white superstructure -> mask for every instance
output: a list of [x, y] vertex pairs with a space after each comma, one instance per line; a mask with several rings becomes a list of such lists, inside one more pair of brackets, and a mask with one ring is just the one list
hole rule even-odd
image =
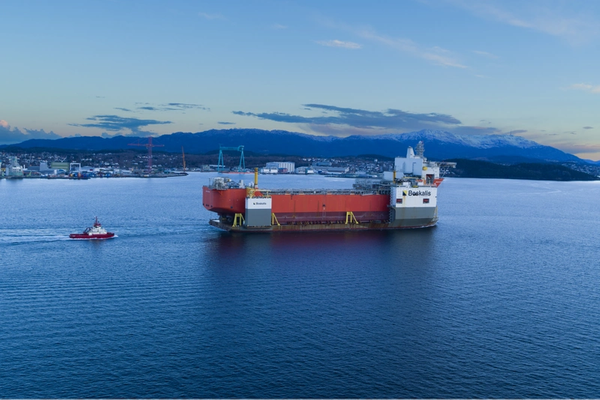
[[22, 178], [23, 176], [23, 168], [20, 164], [19, 166], [18, 160], [16, 156], [13, 156], [9, 158], [10, 162], [8, 166], [7, 164], [6, 171], [6, 177], [9, 178]]

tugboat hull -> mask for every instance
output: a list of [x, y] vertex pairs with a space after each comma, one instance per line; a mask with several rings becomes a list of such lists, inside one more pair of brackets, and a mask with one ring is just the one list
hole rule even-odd
[[110, 233], [102, 234], [89, 235], [87, 234], [71, 234], [68, 236], [72, 239], [89, 240], [100, 240], [113, 238], [116, 234], [108, 232]]
[[85, 229], [83, 233], [74, 233], [69, 235], [70, 239], [89, 240], [101, 240], [113, 238], [115, 234], [111, 232], [107, 232], [98, 221], [97, 216], [93, 226]]

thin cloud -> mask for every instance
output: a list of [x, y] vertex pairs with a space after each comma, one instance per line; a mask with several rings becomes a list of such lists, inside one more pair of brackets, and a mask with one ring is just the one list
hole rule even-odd
[[97, 115], [85, 119], [93, 122], [82, 124], [68, 124], [74, 126], [92, 128], [98, 128], [114, 132], [126, 130], [130, 130], [132, 135], [138, 135], [149, 136], [155, 133], [140, 130], [140, 128], [152, 125], [156, 125], [171, 124], [171, 121], [162, 121], [147, 119], [127, 118], [114, 115]]
[[43, 129], [41, 130], [12, 128], [11, 127], [6, 120], [0, 120], [0, 144], [13, 144], [20, 143], [27, 140], [34, 139], [58, 139], [62, 137], [51, 131], [46, 133]]
[[275, 24], [271, 25], [272, 30], [273, 29], [280, 30], [287, 29], [288, 27], [284, 25], [280, 24]]
[[516, 27], [533, 30], [564, 39], [574, 44], [581, 44], [589, 41], [600, 34], [599, 22], [590, 17], [590, 13], [584, 9], [566, 12], [561, 3], [546, 1], [515, 2], [516, 8], [508, 11], [506, 2], [490, 0], [447, 0], [450, 4], [464, 9], [481, 18], [490, 19]]
[[568, 87], [568, 89], [579, 90], [580, 90], [596, 94], [600, 93], [600, 85], [595, 86], [588, 84], [578, 83], [580, 84], [574, 84]]
[[586, 144], [567, 142], [560, 143], [556, 143], [552, 145], [552, 146], [568, 153], [577, 155], [578, 154], [589, 154], [596, 153], [596, 154], [600, 153], [600, 144]]
[[[140, 111], [184, 111], [193, 109], [197, 109], [206, 111], [210, 111], [209, 108], [199, 104], [186, 103], [182, 103], [172, 102], [173, 103], [168, 103], [156, 105], [152, 105], [149, 103], [135, 103], [138, 104], [144, 104], [143, 106], [139, 106], [134, 109]], [[119, 107], [114, 108], [117, 110], [128, 112], [133, 112], [135, 111], [127, 108]]]
[[340, 107], [318, 104], [304, 104], [305, 109], [323, 111], [325, 115], [310, 117], [275, 112], [271, 113], [255, 113], [239, 111], [234, 111], [233, 114], [286, 123], [301, 124], [313, 126], [345, 126], [363, 130], [372, 133], [380, 133], [384, 130], [408, 131], [422, 129], [442, 129], [461, 124], [459, 120], [449, 115], [434, 113], [421, 114], [406, 112], [401, 110], [391, 109], [382, 112]]
[[337, 40], [329, 40], [327, 41], [317, 41], [316, 43], [323, 46], [331, 47], [335, 47], [349, 49], [359, 49], [362, 47], [360, 44], [352, 42], [348, 42]]
[[237, 123], [224, 121], [219, 121], [218, 124], [223, 125], [234, 125]]
[[436, 46], [429, 48], [424, 47], [409, 39], [401, 38], [392, 38], [379, 33], [369, 27], [363, 27], [361, 28], [338, 22], [328, 18], [317, 18], [320, 24], [328, 28], [343, 31], [357, 36], [365, 40], [380, 44], [393, 49], [410, 55], [414, 57], [426, 60], [436, 65], [464, 69], [468, 68], [459, 61], [457, 57], [452, 51]]
[[500, 129], [493, 127], [466, 126], [458, 126], [451, 130], [451, 132], [461, 135], [497, 135], [504, 133]]
[[171, 107], [175, 109], [179, 109], [183, 110], [188, 109], [196, 109], [209, 110], [209, 109], [203, 106], [198, 104], [180, 103], [167, 103], [167, 104], [163, 106], [170, 107]]
[[398, 38], [392, 38], [379, 34], [373, 30], [369, 29], [363, 29], [358, 32], [358, 35], [364, 39], [370, 40], [384, 45], [399, 51], [410, 54], [415, 57], [427, 60], [437, 65], [464, 69], [468, 67], [460, 63], [456, 58], [451, 51], [436, 46], [430, 49], [423, 48], [414, 42], [408, 39]]
[[488, 126], [464, 126], [461, 121], [450, 115], [438, 113], [413, 113], [395, 109], [390, 109], [383, 111], [373, 111], [319, 104], [303, 104], [303, 110], [314, 112], [318, 111], [320, 115], [314, 116], [305, 116], [279, 112], [263, 113], [256, 113], [240, 111], [233, 111], [232, 113], [239, 116], [251, 117], [283, 123], [294, 124], [309, 132], [324, 135], [342, 136], [357, 135], [375, 135], [411, 132], [424, 129], [441, 130], [463, 135], [496, 135], [503, 134], [516, 135], [529, 132], [525, 130], [515, 130], [507, 132], [495, 127], [491, 127], [489, 121], [479, 121]]
[[585, 126], [582, 128], [588, 130], [591, 129], [595, 129], [593, 127], [589, 126]]
[[200, 12], [198, 15], [203, 18], [209, 20], [224, 20], [225, 18], [220, 14], [212, 14]]
[[367, 136], [381, 134], [381, 132], [370, 128], [362, 128], [345, 125], [325, 124], [314, 124], [311, 123], [307, 124], [299, 124], [298, 126], [303, 130], [319, 136], [336, 136], [341, 137], [354, 136]]
[[472, 52], [475, 54], [491, 59], [498, 59], [499, 57], [491, 53], [484, 51], [473, 50]]

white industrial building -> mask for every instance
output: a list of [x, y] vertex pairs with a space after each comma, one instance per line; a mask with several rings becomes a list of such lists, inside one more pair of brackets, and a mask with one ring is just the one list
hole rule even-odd
[[316, 172], [313, 168], [304, 166], [303, 167], [299, 167], [295, 169], [296, 174], [315, 174]]
[[13, 156], [9, 157], [9, 164], [6, 166], [5, 171], [5, 176], [8, 178], [22, 178], [24, 174], [23, 171], [24, 171], [23, 166], [19, 165], [17, 157]]
[[278, 169], [276, 168], [270, 168], [264, 167], [259, 170], [259, 172], [262, 174], [276, 174], [278, 173]]
[[265, 167], [260, 171], [263, 173], [295, 173], [295, 162], [268, 162]]

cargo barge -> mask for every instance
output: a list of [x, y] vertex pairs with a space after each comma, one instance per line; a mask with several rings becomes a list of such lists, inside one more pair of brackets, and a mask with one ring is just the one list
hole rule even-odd
[[254, 182], [247, 185], [224, 177], [216, 177], [210, 180], [209, 185], [203, 187], [203, 207], [218, 214], [218, 218], [209, 220], [210, 225], [231, 232], [283, 232], [337, 230], [373, 230], [422, 228], [434, 226], [438, 222], [437, 207], [437, 190], [442, 181], [439, 163], [428, 161], [423, 155], [423, 145], [421, 141], [416, 148], [416, 154], [412, 147], [408, 147], [406, 157], [397, 157], [394, 161], [394, 171], [385, 172], [380, 180], [357, 180], [352, 189], [264, 189], [258, 187], [258, 174], [255, 170]]

